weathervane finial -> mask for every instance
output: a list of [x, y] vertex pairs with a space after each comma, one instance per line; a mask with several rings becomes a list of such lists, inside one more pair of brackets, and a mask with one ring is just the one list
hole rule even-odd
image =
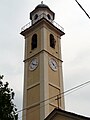
[[41, 4], [43, 4], [43, 1], [41, 1]]

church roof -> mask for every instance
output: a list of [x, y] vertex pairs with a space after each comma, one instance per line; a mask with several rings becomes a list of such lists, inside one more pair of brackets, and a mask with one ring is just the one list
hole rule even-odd
[[56, 120], [57, 120], [58, 117], [60, 120], [63, 118], [63, 120], [67, 120], [65, 119], [70, 120], [90, 120], [90, 117], [86, 117], [81, 115], [79, 115], [75, 113], [70, 112], [57, 108], [56, 108], [43, 120], [53, 120], [51, 119]]
[[35, 9], [40, 8], [46, 8], [50, 9], [47, 5], [40, 3], [42, 4], [37, 5], [35, 8]]
[[53, 12], [53, 20], [55, 16], [55, 13], [51, 10], [50, 9], [47, 5], [43, 4], [43, 1], [42, 3], [36, 6], [34, 10], [30, 13], [30, 18], [32, 21], [32, 14], [39, 9], [48, 9], [52, 14]]

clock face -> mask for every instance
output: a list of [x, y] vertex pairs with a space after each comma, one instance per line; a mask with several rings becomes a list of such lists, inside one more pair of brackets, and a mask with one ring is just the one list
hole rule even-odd
[[33, 71], [34, 70], [37, 68], [38, 64], [38, 59], [37, 58], [33, 58], [31, 61], [29, 66], [29, 70]]
[[49, 61], [49, 65], [52, 70], [56, 71], [58, 66], [57, 67], [57, 63], [52, 57]]

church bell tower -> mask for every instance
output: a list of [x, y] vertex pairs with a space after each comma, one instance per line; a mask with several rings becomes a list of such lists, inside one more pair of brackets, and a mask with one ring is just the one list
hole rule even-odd
[[[59, 107], [62, 109], [64, 109], [64, 98], [62, 94], [61, 94], [63, 91], [63, 83], [62, 66], [61, 49], [61, 36], [63, 36], [65, 34], [62, 27], [54, 21], [55, 15], [55, 13], [46, 5], [41, 2], [42, 3], [37, 6], [34, 9], [30, 14], [31, 25], [30, 23], [23, 27], [21, 31], [21, 35], [23, 35], [25, 39], [25, 49], [24, 68], [24, 84], [23, 103], [23, 110], [24, 108], [23, 115], [23, 120], [44, 120], [50, 113], [54, 108]], [[55, 100], [57, 99], [57, 95], [60, 99], [59, 100]]]

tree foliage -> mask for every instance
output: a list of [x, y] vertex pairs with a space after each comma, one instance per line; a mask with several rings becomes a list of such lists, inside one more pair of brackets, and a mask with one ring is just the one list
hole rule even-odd
[[18, 120], [18, 116], [16, 107], [13, 102], [14, 98], [14, 94], [15, 95], [13, 91], [13, 89], [11, 89], [8, 87], [9, 83], [8, 82], [4, 83], [2, 82], [3, 76], [0, 76], [0, 120]]

